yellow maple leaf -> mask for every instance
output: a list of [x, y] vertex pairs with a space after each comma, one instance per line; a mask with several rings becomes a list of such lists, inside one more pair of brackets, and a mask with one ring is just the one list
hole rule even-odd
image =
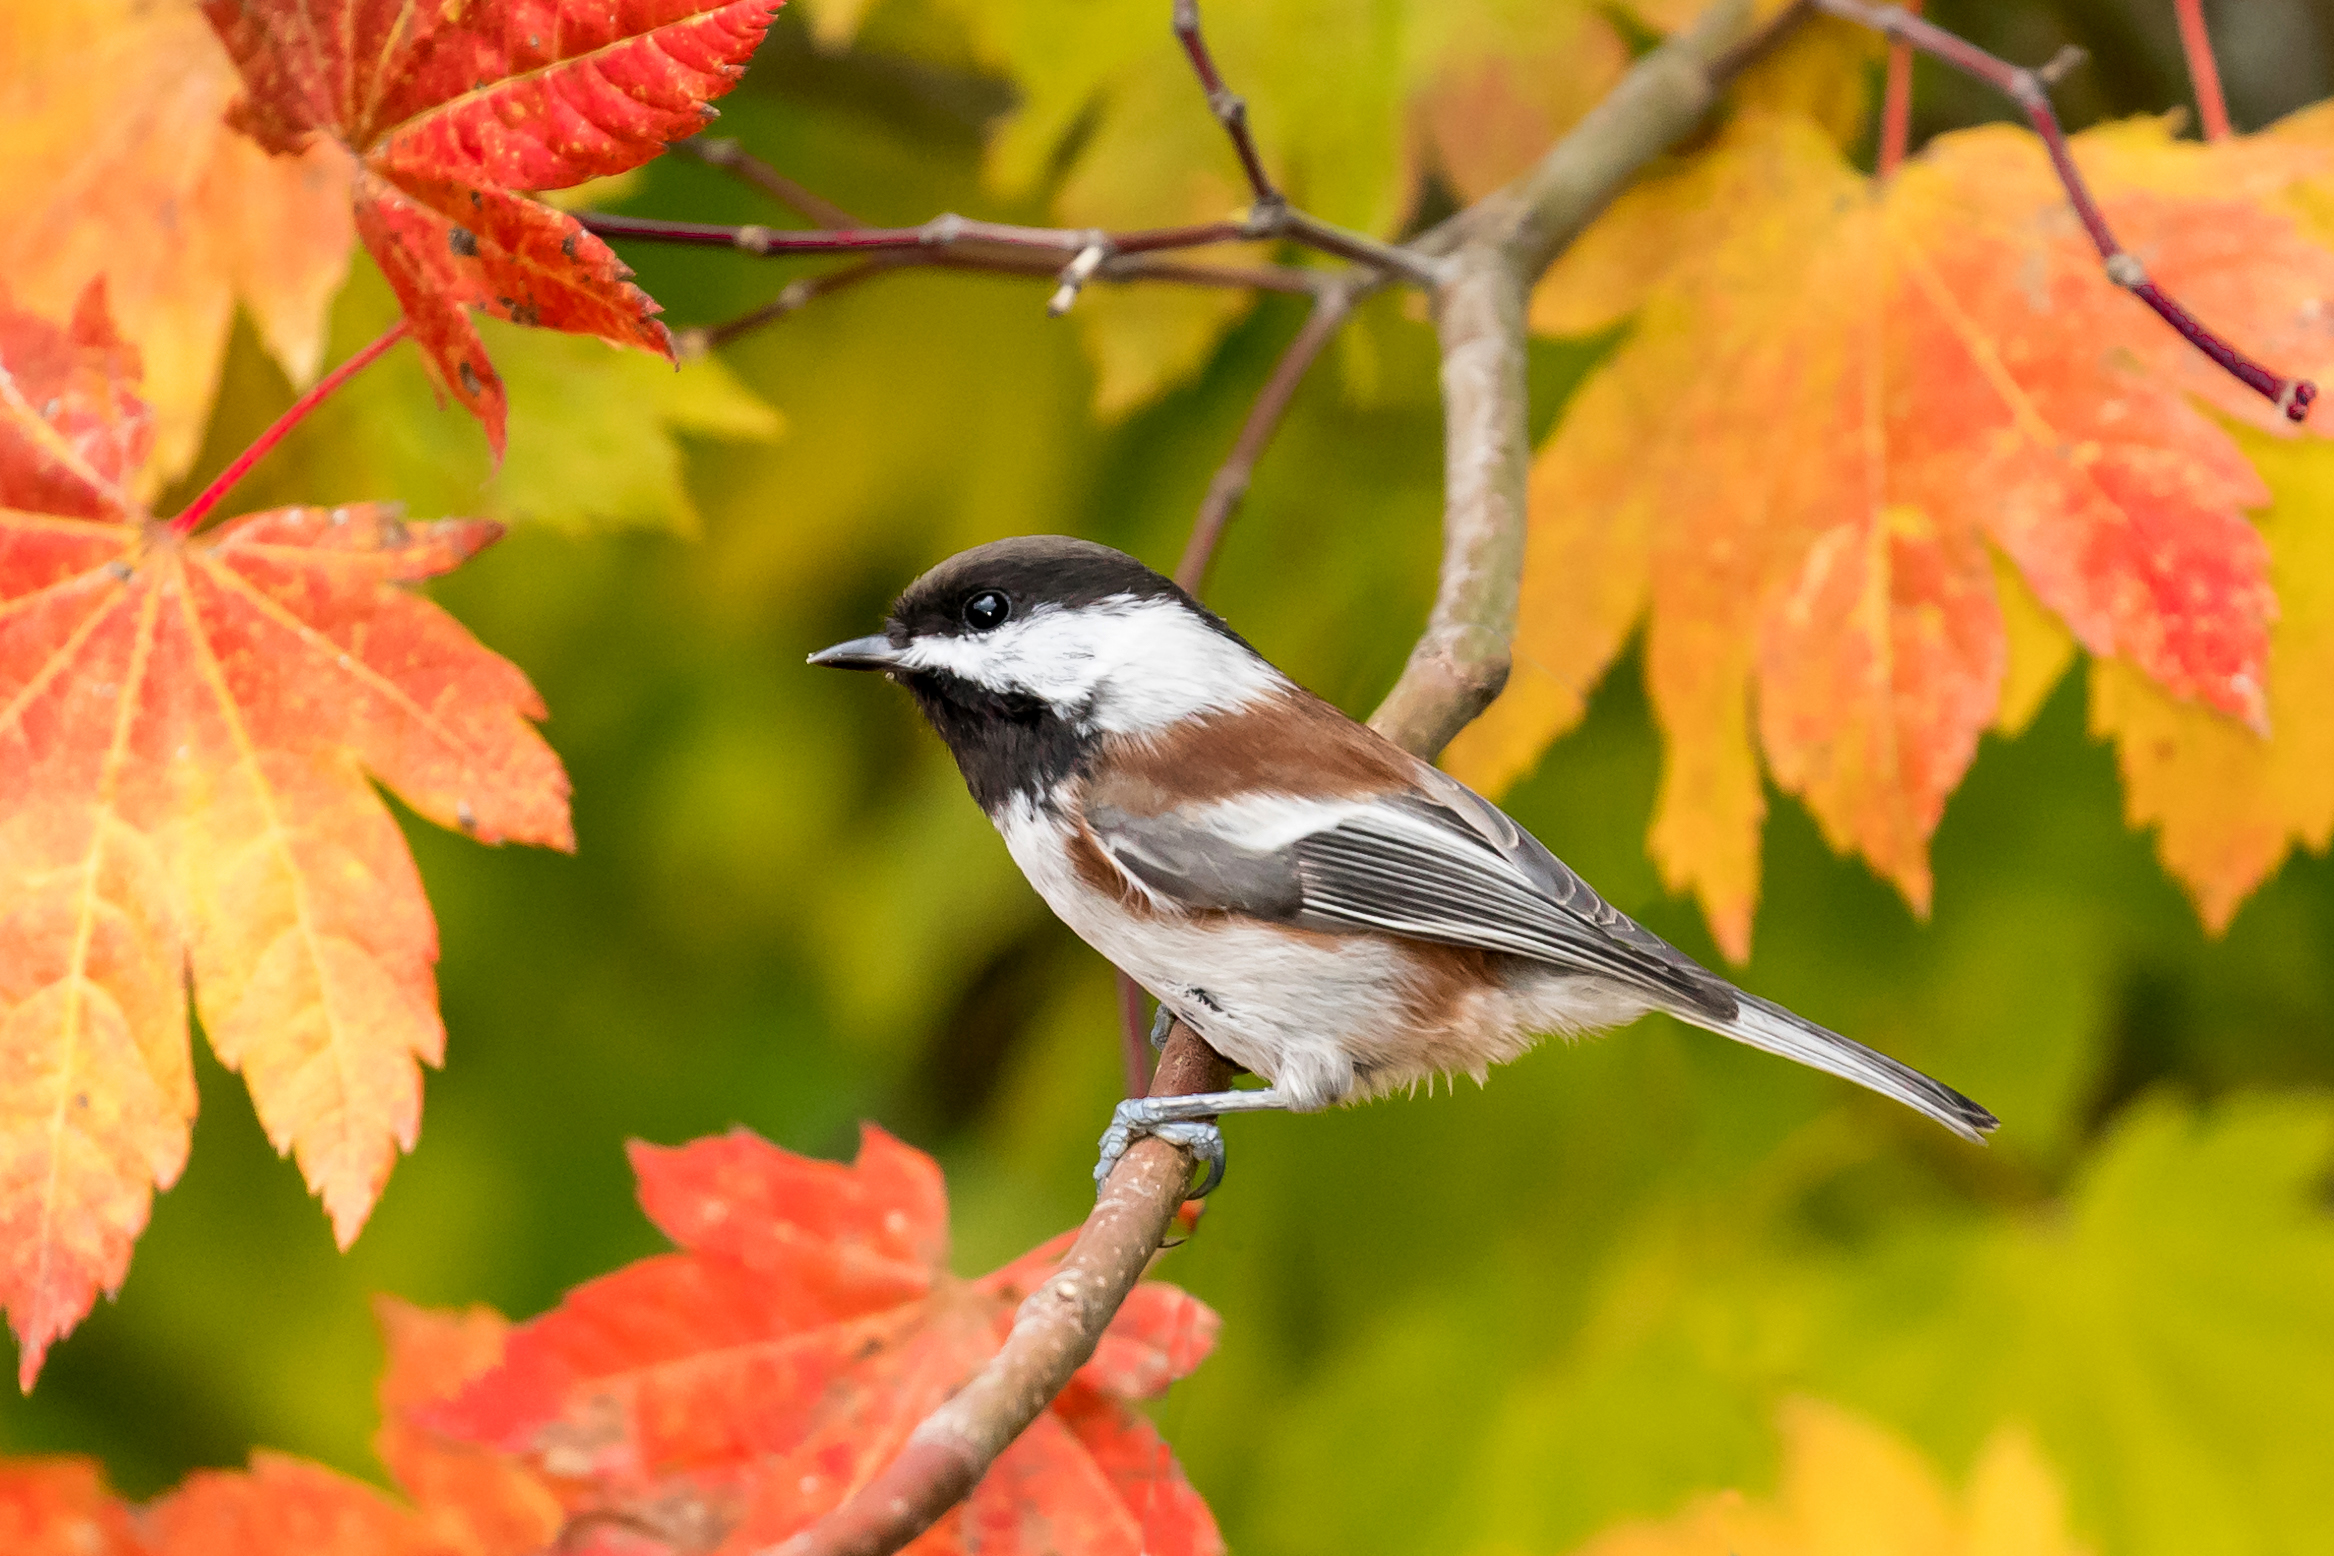
[[267, 347], [296, 383], [313, 378], [323, 348], [327, 306], [345, 275], [352, 237], [346, 169], [322, 148], [297, 157], [274, 157], [222, 121], [242, 82], [192, 0], [66, 0], [0, 7], [0, 167], [7, 168], [7, 215], [0, 222], [0, 282], [19, 307], [63, 317], [93, 277], [104, 275], [115, 319], [144, 356], [146, 393], [155, 411], [155, 449], [135, 495], [147, 497], [185, 471], [199, 448], [236, 304], [247, 309]]
[[1730, 1490], [1699, 1498], [1671, 1520], [1620, 1526], [1592, 1539], [1577, 1556], [2084, 1556], [2067, 1531], [2063, 1490], [2029, 1435], [2015, 1426], [1999, 1429], [1980, 1452], [1965, 1492], [1956, 1499], [1917, 1450], [1873, 1422], [1829, 1404], [1794, 1400], [1780, 1412], [1784, 1462], [1775, 1495], [1759, 1501]]

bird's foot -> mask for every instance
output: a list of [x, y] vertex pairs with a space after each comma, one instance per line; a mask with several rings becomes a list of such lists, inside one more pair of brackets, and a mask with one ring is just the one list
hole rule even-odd
[[1199, 1184], [1185, 1195], [1191, 1199], [1202, 1198], [1220, 1184], [1225, 1173], [1226, 1151], [1220, 1127], [1211, 1119], [1164, 1118], [1152, 1099], [1132, 1099], [1118, 1104], [1112, 1122], [1101, 1138], [1099, 1157], [1094, 1175], [1098, 1192], [1124, 1153], [1136, 1139], [1148, 1135], [1188, 1150], [1206, 1170]]

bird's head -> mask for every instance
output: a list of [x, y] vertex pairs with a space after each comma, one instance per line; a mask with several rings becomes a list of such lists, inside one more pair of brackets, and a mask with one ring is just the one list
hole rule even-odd
[[1031, 536], [998, 541], [957, 554], [918, 578], [894, 603], [883, 634], [842, 643], [809, 657], [814, 666], [883, 671], [913, 691], [944, 737], [959, 748], [990, 725], [1056, 724], [1068, 737], [1157, 736], [1185, 719], [1238, 708], [1288, 683], [1222, 622], [1168, 579], [1118, 550], [1065, 536]]

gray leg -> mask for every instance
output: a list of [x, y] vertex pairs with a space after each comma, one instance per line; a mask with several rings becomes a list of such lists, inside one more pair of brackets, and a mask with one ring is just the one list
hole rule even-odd
[[1157, 1008], [1149, 1033], [1149, 1042], [1154, 1051], [1162, 1051], [1166, 1045], [1172, 1027], [1176, 1018], [1169, 1008], [1162, 1004]]
[[1279, 1110], [1291, 1107], [1291, 1099], [1274, 1087], [1155, 1098], [1131, 1099], [1119, 1104], [1101, 1142], [1095, 1177], [1098, 1190], [1133, 1140], [1147, 1134], [1191, 1150], [1208, 1169], [1200, 1185], [1187, 1197], [1202, 1198], [1221, 1182], [1225, 1168], [1225, 1152], [1220, 1130], [1212, 1120], [1225, 1113]]

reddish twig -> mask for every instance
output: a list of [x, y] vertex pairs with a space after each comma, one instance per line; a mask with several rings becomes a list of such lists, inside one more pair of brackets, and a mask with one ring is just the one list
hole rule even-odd
[[910, 252], [970, 245], [1077, 255], [1097, 245], [1117, 255], [1199, 247], [1250, 240], [1262, 235], [1246, 223], [1231, 221], [1114, 233], [1091, 230], [1041, 228], [977, 221], [948, 212], [913, 228], [778, 229], [752, 224], [731, 226], [582, 213], [578, 220], [602, 237], [732, 248], [759, 256], [848, 253]]
[[1322, 291], [1302, 329], [1289, 344], [1249, 412], [1231, 450], [1211, 480], [1174, 575], [1177, 582], [1194, 596], [1200, 592], [1218, 543], [1247, 492], [1256, 463], [1270, 441], [1313, 362], [1351, 314], [1356, 299], [1371, 288], [1338, 286]]
[[2207, 142], [2223, 140], [2232, 134], [2216, 62], [2204, 14], [2202, 0], [2176, 0], [2174, 6], [2192, 88], [2198, 106], [2200, 129]]
[[673, 143], [668, 149], [734, 176], [821, 228], [846, 229], [865, 225], [848, 211], [810, 190], [744, 150], [739, 142], [731, 138], [701, 136]]
[[1152, 1079], [1151, 1057], [1147, 1025], [1144, 1018], [1144, 992], [1134, 979], [1122, 970], [1115, 970], [1115, 983], [1119, 1007], [1122, 1056], [1126, 1084], [1125, 1093], [1130, 1099], [1147, 1095]]
[[376, 360], [407, 333], [406, 321], [401, 318], [394, 326], [331, 371], [306, 392], [208, 484], [179, 516], [170, 521], [171, 531], [182, 536], [191, 534], [216, 508], [233, 487], [296, 426], [355, 375]]
[[2288, 420], [2303, 421], [2317, 392], [2313, 383], [2283, 376], [2253, 361], [2196, 318], [2149, 279], [2141, 261], [2120, 246], [2073, 161], [2066, 138], [2049, 101], [2047, 86], [2056, 73], [2057, 62], [2038, 71], [2015, 66], [1897, 6], [1878, 6], [1858, 0], [1814, 0], [1820, 10], [1873, 29], [1996, 87], [2020, 106], [2042, 141], [2067, 197], [2101, 257], [2108, 278], [2144, 302], [2184, 338], [2237, 379], [2271, 401]]
[[[1912, 48], [1902, 41], [1892, 41], [1888, 52], [1879, 146], [1876, 161], [1876, 176], [1885, 182], [1901, 165], [1908, 151], [1910, 127]], [[1906, 9], [1917, 16], [1921, 9], [1920, 0], [1906, 0]]]
[[800, 278], [791, 282], [770, 302], [721, 324], [676, 330], [674, 336], [676, 352], [685, 358], [701, 355], [765, 325], [787, 317], [817, 299], [898, 270], [911, 263], [900, 256], [883, 253], [818, 276]]
[[1259, 207], [1287, 204], [1267, 173], [1247, 122], [1246, 101], [1226, 87], [1202, 34], [1197, 0], [1175, 0], [1172, 28], [1206, 94], [1208, 106], [1231, 140]]

